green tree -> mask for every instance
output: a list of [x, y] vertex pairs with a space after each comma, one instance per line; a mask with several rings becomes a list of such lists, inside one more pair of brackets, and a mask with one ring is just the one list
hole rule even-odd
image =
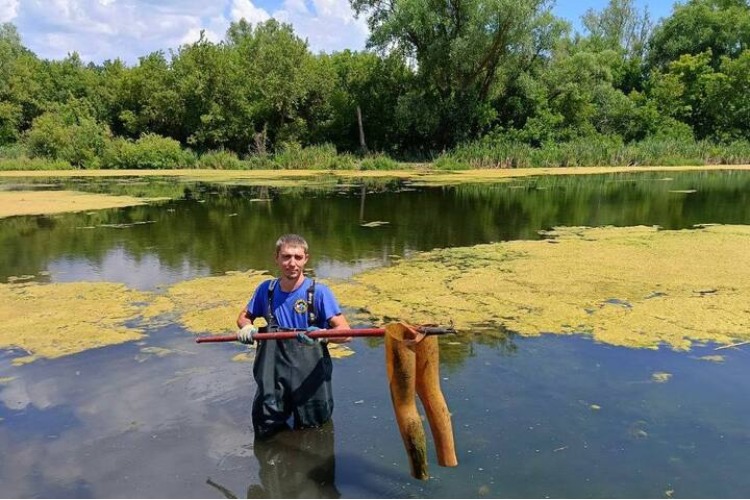
[[392, 151], [397, 150], [402, 141], [405, 131], [400, 128], [395, 118], [400, 98], [412, 84], [412, 73], [398, 54], [392, 54], [382, 57], [372, 52], [354, 52], [347, 50], [329, 56], [320, 56], [329, 59], [334, 68], [337, 79], [331, 98], [333, 110], [333, 117], [328, 130], [329, 139], [343, 149], [356, 152], [360, 147], [357, 113], [359, 107], [363, 122], [363, 128], [368, 148], [378, 151]]
[[651, 68], [665, 69], [668, 64], [683, 55], [697, 55], [703, 53], [711, 53], [710, 65], [714, 70], [718, 70], [721, 64], [722, 57], [736, 58], [745, 50], [750, 48], [750, 3], [746, 0], [690, 0], [685, 3], [675, 5], [672, 15], [656, 27], [649, 44], [648, 63]]
[[0, 24], [0, 145], [16, 142], [23, 131], [29, 128], [33, 119], [41, 113], [39, 75], [41, 71], [41, 63], [34, 54], [23, 46], [16, 27], [10, 23]]
[[416, 86], [401, 99], [400, 118], [407, 126], [424, 134], [434, 147], [441, 148], [475, 136], [490, 126], [498, 115], [490, 102], [502, 88], [501, 70], [516, 64], [519, 56], [535, 49], [535, 30], [540, 27], [541, 14], [547, 6], [547, 0], [470, 0], [466, 1], [408, 0], [349, 0], [357, 15], [366, 15], [371, 34], [368, 44], [386, 53], [392, 51], [403, 54], [415, 69]]
[[67, 103], [54, 106], [34, 120], [31, 128], [25, 133], [25, 139], [29, 153], [33, 157], [42, 157], [54, 160], [67, 160], [71, 165], [84, 168], [97, 168], [100, 164], [100, 159], [104, 152], [111, 135], [107, 126], [96, 121], [93, 111], [89, 103], [81, 99], [73, 99]]
[[613, 85], [627, 93], [633, 90], [641, 90], [643, 83], [643, 68], [648, 42], [653, 31], [653, 27], [647, 7], [640, 12], [635, 5], [635, 0], [610, 0], [607, 6], [600, 12], [590, 8], [582, 18], [583, 25], [588, 34], [581, 44], [587, 50], [596, 52], [607, 51], [613, 51], [617, 57], [610, 60], [609, 65], [613, 70]]
[[706, 82], [704, 108], [714, 111], [714, 123], [715, 127], [712, 134], [715, 139], [726, 141], [740, 139], [750, 140], [750, 78], [750, 50], [745, 50], [736, 58], [723, 57], [721, 67], [721, 71], [715, 74], [713, 78]]
[[158, 51], [140, 58], [138, 65], [131, 69], [121, 69], [114, 65], [108, 66], [105, 73], [108, 77], [108, 86], [111, 90], [113, 97], [110, 103], [110, 113], [113, 133], [136, 139], [145, 133], [155, 133], [186, 142], [188, 135], [184, 130], [183, 116], [184, 112], [184, 105], [178, 93], [174, 76], [169, 63], [163, 52]]
[[129, 133], [122, 120], [122, 113], [131, 103], [130, 96], [126, 94], [124, 89], [126, 80], [135, 70], [127, 67], [123, 61], [119, 59], [105, 61], [99, 70], [101, 79], [101, 98], [105, 108], [104, 117], [104, 121], [109, 124], [110, 128], [115, 135], [126, 135]]
[[252, 139], [251, 110], [243, 90], [243, 78], [236, 51], [222, 43], [215, 44], [207, 40], [201, 35], [200, 39], [192, 44], [181, 47], [172, 59], [172, 71], [182, 112], [180, 138], [202, 153], [210, 150], [229, 149], [242, 153], [246, 151]]
[[500, 79], [502, 84], [497, 87], [492, 103], [497, 114], [496, 123], [498, 130], [513, 131], [525, 127], [529, 119], [542, 115], [547, 116], [541, 121], [559, 121], [557, 117], [552, 117], [549, 107], [547, 86], [543, 77], [554, 63], [556, 55], [563, 51], [570, 54], [570, 40], [568, 39], [571, 27], [568, 22], [553, 17], [551, 13], [547, 12], [540, 15], [532, 34], [533, 42], [531, 46], [534, 50], [528, 50], [518, 55], [516, 64], [510, 64], [503, 66]]
[[[309, 136], [308, 122], [302, 110], [312, 96], [314, 90], [308, 78], [315, 74], [315, 59], [309, 51], [307, 42], [296, 36], [291, 26], [272, 19], [254, 26], [244, 20], [231, 24], [227, 34], [227, 43], [239, 56], [238, 66], [243, 78], [243, 100], [247, 103], [249, 120], [248, 124], [256, 138], [255, 142], [262, 150], [266, 144], [274, 145], [287, 141], [305, 141]], [[324, 83], [318, 78], [313, 78], [316, 84]]]
[[535, 78], [528, 76], [518, 83], [524, 85], [524, 92], [530, 98], [527, 118], [520, 130], [511, 134], [516, 138], [535, 146], [548, 142], [566, 141], [595, 134], [616, 135], [626, 137], [634, 135], [638, 126], [629, 120], [636, 104], [620, 90], [613, 86], [614, 72], [611, 62], [618, 57], [614, 50], [595, 52], [577, 50], [571, 53], [561, 46], [554, 54], [544, 70]]
[[304, 81], [307, 88], [300, 100], [297, 110], [299, 121], [303, 125], [300, 129], [297, 139], [308, 145], [330, 143], [331, 139], [329, 135], [335, 120], [334, 103], [334, 93], [338, 84], [337, 74], [334, 65], [329, 57], [325, 53], [309, 58], [304, 69], [305, 75]]
[[688, 124], [693, 130], [697, 138], [708, 138], [716, 135], [719, 116], [723, 113], [722, 108], [709, 105], [707, 98], [709, 89], [716, 88], [716, 81], [725, 78], [712, 68], [711, 63], [712, 56], [710, 52], [706, 52], [695, 55], [685, 54], [668, 64], [665, 72], [655, 71], [650, 78], [650, 97], [656, 104], [660, 112], [680, 122]]
[[40, 83], [39, 100], [44, 111], [51, 110], [74, 99], [80, 99], [87, 102], [94, 118], [101, 119], [106, 115], [106, 105], [101, 98], [100, 86], [102, 81], [99, 70], [93, 64], [85, 65], [78, 54], [74, 52], [61, 60], [43, 60], [41, 64], [41, 70], [38, 78]]

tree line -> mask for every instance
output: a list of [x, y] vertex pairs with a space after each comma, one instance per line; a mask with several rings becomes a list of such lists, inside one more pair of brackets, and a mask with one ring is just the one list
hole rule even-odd
[[[377, 153], [388, 159], [423, 161], [442, 159], [442, 165], [517, 166], [520, 158], [534, 158], [554, 164], [650, 162], [643, 152], [660, 147], [676, 162], [692, 155], [728, 163], [750, 160], [750, 3], [746, 0], [688, 0], [674, 5], [670, 15], [656, 23], [631, 0], [612, 0], [600, 11], [590, 10], [583, 16], [581, 32], [551, 13], [549, 0], [349, 0], [356, 14], [365, 18], [371, 31], [367, 50], [314, 54], [291, 26], [272, 20], [253, 25], [243, 20], [231, 24], [223, 41], [214, 43], [202, 36], [194, 43], [145, 55], [131, 66], [118, 59], [85, 64], [75, 52], [61, 60], [41, 59], [25, 47], [14, 24], [0, 24], [0, 161], [38, 158], [50, 165], [90, 168], [160, 168], [197, 165], [212, 167], [263, 166], [269, 158], [304, 162], [306, 150], [333, 168], [350, 166], [359, 155]], [[372, 162], [373, 168], [391, 168], [389, 160]], [[602, 153], [586, 153], [597, 146]]]

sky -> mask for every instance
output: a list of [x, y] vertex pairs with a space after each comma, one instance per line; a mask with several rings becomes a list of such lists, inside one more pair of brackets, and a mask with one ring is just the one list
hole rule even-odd
[[[297, 35], [307, 40], [313, 53], [339, 51], [344, 49], [361, 50], [365, 47], [368, 32], [365, 20], [355, 18], [347, 0], [0, 0], [0, 23], [12, 22], [19, 31], [23, 45], [43, 59], [61, 59], [76, 51], [84, 62], [100, 63], [106, 60], [119, 58], [131, 65], [137, 64], [138, 58], [158, 50], [168, 51], [197, 40], [202, 29], [208, 39], [215, 42], [222, 40], [230, 23], [243, 18], [254, 24], [272, 18], [292, 25]], [[552, 12], [580, 28], [580, 16], [590, 9], [600, 10], [608, 4], [608, 0], [557, 0]], [[673, 0], [635, 0], [640, 9], [647, 8], [654, 21], [671, 14]]]

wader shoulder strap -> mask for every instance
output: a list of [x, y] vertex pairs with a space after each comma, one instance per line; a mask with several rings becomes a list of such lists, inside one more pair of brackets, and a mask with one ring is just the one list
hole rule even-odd
[[269, 327], [278, 327], [278, 324], [273, 312], [273, 296], [275, 288], [278, 282], [278, 279], [275, 279], [270, 282], [268, 289], [267, 306], [267, 314], [265, 319]]
[[311, 326], [315, 325], [317, 318], [315, 311], [314, 304], [315, 284], [315, 280], [312, 280], [312, 284], [307, 290], [307, 301], [308, 321], [308, 325]]

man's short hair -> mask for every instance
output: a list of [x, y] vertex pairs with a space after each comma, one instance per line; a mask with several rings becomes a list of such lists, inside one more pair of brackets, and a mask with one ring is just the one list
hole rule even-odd
[[278, 255], [280, 251], [283, 246], [294, 246], [303, 248], [305, 254], [308, 254], [308, 244], [306, 240], [301, 236], [296, 234], [287, 234], [280, 236], [276, 243], [276, 255]]

